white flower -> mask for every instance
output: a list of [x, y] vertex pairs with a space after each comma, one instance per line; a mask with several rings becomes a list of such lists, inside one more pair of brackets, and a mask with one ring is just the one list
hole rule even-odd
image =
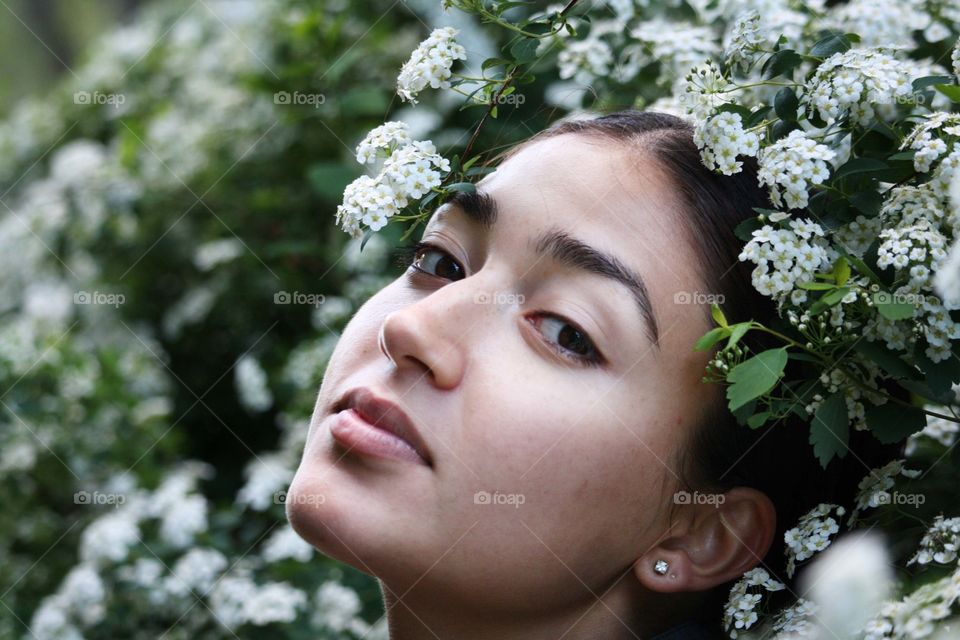
[[306, 562], [312, 557], [314, 549], [295, 532], [290, 525], [286, 525], [274, 532], [264, 545], [261, 556], [268, 562], [276, 562], [289, 558], [302, 562]]
[[214, 584], [216, 580], [228, 565], [226, 557], [217, 550], [205, 548], [194, 548], [179, 559], [164, 582], [164, 588], [172, 594], [180, 596], [186, 595], [193, 591], [203, 596]]
[[727, 90], [730, 85], [717, 66], [710, 59], [692, 70], [685, 76], [685, 84], [682, 89], [681, 100], [686, 110], [700, 120], [708, 118], [714, 111], [718, 107], [729, 102]]
[[276, 622], [291, 622], [296, 619], [299, 610], [305, 606], [307, 598], [303, 591], [285, 583], [274, 582], [263, 585], [259, 587], [253, 599], [247, 603], [247, 615], [250, 623], [261, 626]]
[[842, 111], [849, 110], [860, 125], [867, 126], [875, 119], [874, 105], [889, 104], [907, 100], [913, 96], [910, 68], [880, 49], [853, 49], [833, 54], [817, 67], [817, 71], [800, 97], [800, 114], [815, 110], [826, 123], [830, 124], [840, 117]]
[[315, 603], [313, 620], [315, 625], [328, 628], [337, 632], [347, 629], [351, 623], [359, 614], [361, 610], [361, 601], [357, 593], [350, 588], [331, 580], [323, 583], [316, 593], [314, 601]]
[[781, 301], [790, 294], [798, 283], [813, 280], [813, 274], [827, 268], [832, 262], [831, 250], [823, 238], [824, 232], [820, 226], [808, 220], [798, 219], [789, 221], [787, 229], [777, 229], [768, 224], [753, 232], [752, 237], [738, 257], [742, 261], [750, 260], [757, 265], [752, 274], [752, 283], [760, 293]]
[[848, 520], [848, 526], [853, 526], [862, 511], [869, 508], [875, 508], [882, 504], [888, 503], [890, 498], [888, 491], [894, 486], [895, 482], [894, 478], [899, 475], [909, 478], [914, 478], [920, 472], [903, 467], [905, 460], [899, 459], [889, 462], [881, 468], [871, 469], [859, 483], [855, 505]]
[[880, 536], [859, 534], [841, 538], [827, 551], [815, 560], [804, 574], [801, 592], [807, 594], [817, 605], [816, 622], [824, 631], [829, 630], [840, 637], [852, 637], [866, 625], [871, 617], [878, 612], [880, 605], [888, 596], [893, 584], [893, 577], [889, 566], [890, 558]]
[[194, 263], [199, 270], [204, 271], [208, 271], [219, 264], [230, 261], [243, 253], [244, 248], [242, 242], [235, 238], [225, 238], [208, 242], [198, 246], [194, 253]]
[[129, 513], [125, 511], [118, 511], [103, 516], [96, 520], [85, 529], [81, 537], [80, 548], [80, 556], [84, 562], [97, 563], [108, 561], [118, 562], [125, 559], [131, 547], [139, 541], [139, 528], [136, 519]]
[[960, 239], [957, 239], [944, 260], [937, 267], [934, 279], [934, 288], [948, 308], [960, 308]]
[[722, 112], [706, 120], [698, 122], [694, 132], [694, 141], [701, 150], [702, 161], [707, 167], [729, 175], [739, 172], [743, 162], [736, 160], [739, 155], [756, 156], [759, 149], [759, 135], [744, 130], [740, 113]]
[[906, 563], [909, 565], [915, 563], [928, 564], [932, 561], [941, 564], [951, 564], [957, 559], [960, 546], [960, 517], [945, 519], [942, 515], [938, 515], [921, 540], [918, 552]]
[[429, 85], [433, 88], [449, 88], [452, 65], [456, 59], [466, 59], [466, 50], [453, 40], [458, 31], [451, 27], [441, 27], [433, 30], [429, 37], [421, 43], [402, 67], [397, 80], [397, 93], [404, 100], [417, 104], [415, 96]]
[[400, 121], [384, 122], [384, 124], [370, 131], [364, 139], [356, 148], [356, 160], [362, 164], [373, 164], [377, 157], [385, 152], [386, 158], [398, 147], [412, 142], [408, 124]]
[[613, 62], [613, 54], [609, 45], [598, 37], [592, 36], [582, 40], [564, 40], [564, 48], [559, 52], [557, 61], [559, 76], [562, 79], [574, 78], [578, 83], [589, 84], [594, 78], [606, 76], [610, 70], [610, 66]]
[[207, 515], [208, 507], [206, 498], [198, 494], [193, 494], [176, 501], [165, 512], [162, 519], [160, 530], [160, 536], [167, 543], [176, 548], [183, 548], [193, 543], [197, 534], [207, 530]]
[[731, 638], [738, 637], [738, 629], [749, 629], [758, 619], [758, 614], [754, 610], [763, 598], [763, 593], [756, 593], [760, 589], [772, 592], [783, 590], [785, 585], [771, 577], [764, 569], [758, 567], [746, 572], [743, 576], [731, 589], [724, 612], [724, 625]]
[[840, 530], [837, 521], [831, 515], [834, 511], [838, 517], [844, 515], [845, 510], [842, 506], [827, 504], [821, 504], [802, 516], [799, 521], [797, 526], [787, 531], [783, 537], [787, 546], [787, 561], [786, 572], [789, 577], [793, 576], [797, 562], [801, 562], [811, 557], [817, 552], [824, 550], [830, 545], [832, 536]]
[[273, 405], [273, 396], [267, 383], [267, 375], [256, 358], [246, 353], [238, 362], [235, 368], [235, 381], [239, 397], [243, 405], [251, 411], [261, 412]]
[[293, 472], [284, 456], [275, 454], [261, 454], [249, 462], [245, 470], [246, 483], [237, 494], [236, 502], [241, 505], [246, 505], [255, 510], [262, 511], [267, 509], [270, 505], [275, 503], [275, 497], [278, 491], [288, 486], [293, 476]]
[[769, 185], [772, 201], [779, 207], [784, 199], [788, 208], [802, 208], [808, 205], [808, 190], [810, 185], [823, 183], [828, 175], [827, 163], [835, 158], [836, 152], [808, 137], [804, 131], [797, 129], [760, 151], [758, 177], [760, 184]]
[[760, 35], [760, 15], [756, 9], [750, 9], [739, 16], [728, 34], [729, 41], [725, 47], [724, 56], [727, 65], [732, 67], [738, 65], [745, 70], [751, 65], [756, 49], [764, 43], [764, 37]]
[[960, 76], [960, 38], [957, 42], [953, 47], [951, 53], [951, 59], [953, 72], [955, 76]]

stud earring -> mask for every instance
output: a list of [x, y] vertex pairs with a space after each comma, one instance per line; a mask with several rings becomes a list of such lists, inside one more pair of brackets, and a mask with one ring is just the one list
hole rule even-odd
[[665, 575], [668, 571], [669, 567], [668, 563], [664, 560], [660, 559], [655, 562], [654, 566], [654, 570], [657, 574], [661, 575]]

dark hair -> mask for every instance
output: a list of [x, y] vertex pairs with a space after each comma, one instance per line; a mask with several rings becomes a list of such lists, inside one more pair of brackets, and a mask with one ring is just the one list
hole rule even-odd
[[[737, 486], [752, 487], [765, 493], [775, 505], [777, 518], [776, 535], [769, 551], [758, 565], [786, 584], [795, 594], [794, 579], [786, 578], [784, 534], [802, 515], [822, 502], [851, 506], [859, 481], [872, 469], [900, 455], [900, 447], [882, 445], [866, 431], [854, 431], [850, 437], [850, 453], [843, 459], [836, 458], [823, 470], [808, 441], [809, 423], [797, 415], [756, 430], [740, 424], [728, 409], [721, 388], [717, 384], [713, 401], [692, 431], [687, 447], [680, 446], [679, 476], [688, 489], [704, 489], [721, 492]], [[682, 202], [686, 203], [686, 234], [699, 260], [699, 274], [710, 292], [722, 295], [720, 306], [731, 323], [752, 319], [769, 326], [777, 321], [776, 305], [751, 285], [751, 264], [737, 259], [744, 243], [733, 231], [742, 222], [757, 215], [753, 207], [775, 208], [757, 179], [757, 160], [749, 157], [742, 158], [742, 171], [729, 176], [717, 174], [705, 167], [693, 138], [694, 126], [683, 118], [661, 112], [626, 110], [595, 117], [561, 121], [529, 138], [524, 144], [566, 133], [597, 136], [632, 145], [655, 160], [670, 178]], [[722, 619], [722, 606], [734, 581], [714, 588], [707, 606], [701, 609], [703, 619], [714, 626]], [[749, 332], [742, 343], [754, 353], [773, 345], [766, 333]], [[508, 158], [523, 144], [496, 158]], [[811, 399], [797, 399], [801, 410]]]

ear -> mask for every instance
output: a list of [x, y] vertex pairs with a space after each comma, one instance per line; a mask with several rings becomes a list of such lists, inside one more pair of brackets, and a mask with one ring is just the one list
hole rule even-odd
[[[689, 592], [706, 590], [740, 576], [761, 562], [769, 549], [776, 531], [776, 512], [773, 503], [763, 492], [748, 487], [736, 487], [722, 494], [693, 494], [694, 500], [681, 505], [677, 519], [660, 541], [634, 563], [634, 573], [644, 587], [661, 592]], [[661, 560], [666, 562], [666, 573], [658, 573], [654, 568]], [[706, 503], [697, 503], [697, 495], [714, 498]]]

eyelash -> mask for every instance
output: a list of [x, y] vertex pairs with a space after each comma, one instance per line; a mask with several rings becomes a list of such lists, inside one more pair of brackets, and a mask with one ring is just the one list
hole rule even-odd
[[[592, 339], [579, 327], [564, 317], [554, 313], [539, 313], [538, 316], [557, 319], [568, 325], [585, 337], [590, 346], [591, 355], [580, 355], [566, 350], [559, 345], [549, 340], [545, 340], [548, 346], [560, 356], [571, 363], [587, 367], [599, 367], [605, 363], [605, 359], [595, 346]], [[448, 253], [438, 246], [428, 242], [419, 241], [407, 244], [394, 250], [394, 264], [399, 267], [403, 267], [428, 276], [436, 278], [440, 277], [426, 271], [415, 265], [414, 260], [422, 251], [436, 251], [450, 257]]]

